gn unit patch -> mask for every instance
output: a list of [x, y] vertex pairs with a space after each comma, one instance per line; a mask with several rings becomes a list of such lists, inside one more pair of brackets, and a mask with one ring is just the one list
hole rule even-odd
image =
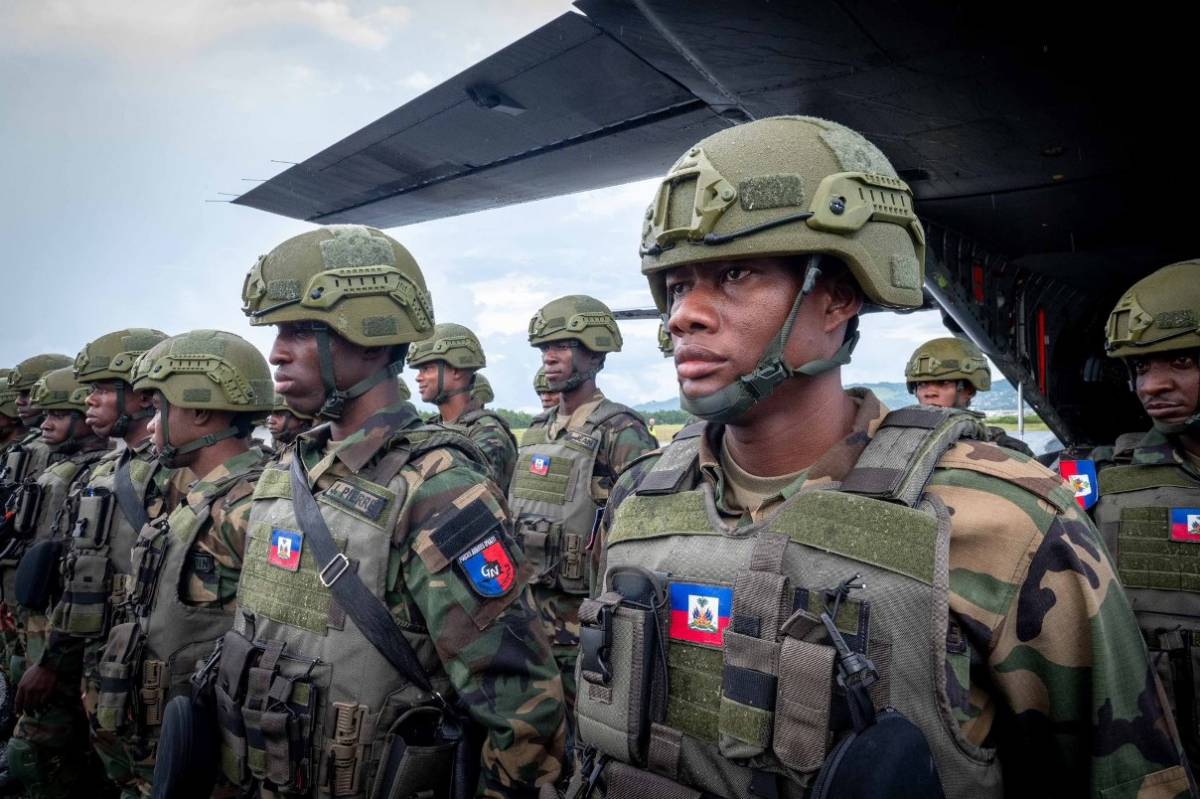
[[551, 459], [549, 456], [539, 455], [533, 455], [531, 459], [529, 472], [532, 474], [543, 477], [549, 474]]
[[515, 565], [502, 540], [495, 532], [488, 535], [457, 558], [458, 565], [473, 590], [482, 597], [489, 598], [500, 597], [507, 593], [514, 585], [516, 573]]
[[387, 505], [387, 499], [361, 487], [339, 479], [325, 491], [321, 495], [372, 520], [378, 520]]
[[1170, 512], [1170, 539], [1177, 542], [1194, 543], [1200, 543], [1200, 508], [1172, 508]]
[[671, 613], [669, 635], [671, 639], [721, 648], [723, 641], [723, 634], [729, 623], [732, 606], [733, 589], [727, 586], [709, 585], [694, 583], [672, 583], [670, 587]]
[[268, 563], [284, 570], [295, 572], [299, 569], [303, 540], [303, 532], [272, 528], [268, 549]]

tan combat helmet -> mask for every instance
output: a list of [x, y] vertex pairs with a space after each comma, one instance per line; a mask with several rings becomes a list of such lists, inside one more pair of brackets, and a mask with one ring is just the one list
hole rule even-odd
[[297, 418], [304, 420], [312, 421], [314, 417], [296, 410], [287, 404], [285, 398], [280, 393], [274, 393], [271, 412], [286, 412], [291, 414]]
[[[72, 368], [65, 367], [46, 371], [35, 384], [30, 394], [30, 403], [40, 411], [71, 411], [73, 415], [67, 439], [58, 449], [62, 452], [75, 445], [73, 443], [82, 431], [84, 438], [92, 432], [85, 425], [83, 416], [87, 409], [86, 401], [90, 391], [89, 386], [75, 379]], [[80, 425], [85, 426], [81, 432]]]
[[[572, 341], [594, 353], [620, 352], [623, 341], [617, 322], [608, 306], [596, 299], [585, 295], [568, 295], [551, 301], [538, 310], [529, 322], [528, 339], [531, 346], [536, 347], [560, 341]], [[577, 354], [572, 352], [572, 372], [560, 386], [551, 384], [550, 391], [570, 391], [592, 378], [603, 368], [603, 361], [593, 368], [580, 369]]]
[[755, 371], [709, 397], [680, 399], [685, 411], [712, 421], [734, 420], [792, 376], [817, 374], [848, 363], [857, 339], [857, 322], [848, 325], [846, 341], [833, 358], [792, 367], [781, 357], [801, 302], [813, 286], [823, 254], [844, 261], [869, 301], [889, 308], [916, 308], [922, 304], [925, 235], [914, 211], [912, 192], [885, 157], [870, 141], [840, 124], [811, 117], [788, 116], [763, 119], [718, 132], [686, 151], [666, 175], [646, 213], [641, 246], [642, 269], [660, 312], [671, 311], [665, 287], [665, 272], [682, 264], [743, 258], [807, 256], [804, 286], [778, 336], [764, 352]]
[[536, 394], [554, 393], [549, 384], [545, 376], [545, 371], [544, 367], [540, 367], [535, 375], [533, 382], [534, 389]]
[[8, 376], [0, 377], [0, 414], [13, 419], [19, 419], [16, 402], [17, 395], [17, 391], [9, 386]]
[[344, 390], [337, 387], [329, 333], [333, 332], [360, 346], [397, 346], [428, 338], [434, 326], [432, 302], [419, 266], [403, 245], [376, 229], [357, 225], [332, 225], [289, 238], [255, 263], [245, 280], [242, 293], [243, 310], [252, 325], [274, 325], [287, 322], [311, 323], [316, 335], [325, 400], [318, 417], [339, 419], [346, 401], [355, 398], [402, 371], [403, 355], [379, 372]]
[[91, 384], [113, 380], [116, 384], [116, 404], [119, 415], [109, 436], [116, 438], [124, 436], [132, 421], [154, 416], [153, 410], [149, 409], [130, 415], [125, 412], [126, 401], [125, 391], [131, 380], [133, 363], [141, 354], [166, 338], [168, 334], [154, 329], [132, 328], [112, 332], [90, 342], [78, 353], [74, 362], [74, 375], [79, 381]]
[[[1163, 352], [1182, 351], [1200, 354], [1200, 260], [1189, 260], [1166, 266], [1137, 282], [1119, 299], [1106, 323], [1106, 351], [1109, 357], [1124, 359], [1128, 365], [1130, 359]], [[1200, 409], [1183, 423], [1153, 422], [1154, 428], [1164, 434], [1175, 435], [1200, 431]], [[1130, 372], [1131, 389], [1135, 388], [1132, 366]]]
[[[269, 412], [273, 404], [273, 386], [269, 366], [260, 352], [249, 342], [231, 333], [214, 330], [196, 330], [165, 339], [140, 356], [135, 363], [132, 378], [133, 389], [158, 392], [162, 409], [158, 417], [164, 443], [158, 459], [166, 466], [177, 466], [179, 456], [214, 444], [226, 438], [249, 435], [253, 420]], [[235, 413], [235, 423], [224, 430], [182, 443], [171, 441], [168, 419], [170, 405]]]
[[483, 406], [493, 402], [495, 398], [493, 389], [486, 376], [479, 372], [474, 375], [474, 381], [471, 393], [471, 399]]
[[465, 326], [451, 323], [443, 323], [435, 326], [431, 337], [411, 344], [407, 361], [409, 367], [416, 368], [425, 364], [437, 364], [436, 394], [431, 401], [437, 405], [444, 403], [452, 396], [472, 392], [475, 377], [466, 387], [449, 391], [444, 388], [445, 367], [476, 371], [486, 365], [486, 360], [481, 344], [473, 332]]
[[8, 375], [9, 385], [15, 392], [31, 391], [38, 380], [47, 372], [52, 370], [71, 366], [71, 359], [65, 355], [53, 353], [36, 355], [21, 361]]
[[931, 340], [921, 345], [912, 355], [905, 368], [905, 376], [909, 393], [915, 393], [917, 383], [931, 381], [964, 381], [970, 383], [978, 393], [990, 391], [991, 383], [990, 368], [983, 354], [972, 342], [955, 337], [944, 337]]

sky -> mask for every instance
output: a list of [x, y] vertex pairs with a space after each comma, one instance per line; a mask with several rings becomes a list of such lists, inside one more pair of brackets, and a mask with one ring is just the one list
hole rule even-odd
[[[39, 351], [75, 355], [88, 340], [123, 327], [154, 327], [172, 334], [198, 328], [229, 329], [269, 352], [272, 328], [251, 328], [239, 310], [242, 279], [257, 257], [310, 224], [223, 202], [287, 168], [285, 163], [303, 160], [571, 9], [561, 0], [444, 0], [403, 4], [342, 0], [10, 0], [4, 3], [5, 36], [0, 38], [0, 172], [5, 190], [0, 198], [1, 273], [6, 287], [0, 320], [0, 366], [10, 366]], [[539, 407], [531, 385], [540, 357], [525, 339], [528, 319], [542, 303], [564, 294], [591, 293], [615, 309], [652, 305], [636, 256], [642, 215], [654, 191], [653, 180], [388, 230], [412, 252], [426, 275], [438, 321], [466, 324], [482, 338], [498, 406], [531, 411]], [[848, 383], [902, 380], [904, 362], [920, 342], [946, 333], [936, 311], [908, 315], [872, 314], [864, 317], [862, 342], [843, 376]], [[670, 398], [678, 393], [672, 367], [657, 350], [655, 321], [623, 322], [624, 350], [610, 357], [598, 383], [608, 396], [631, 405]]]

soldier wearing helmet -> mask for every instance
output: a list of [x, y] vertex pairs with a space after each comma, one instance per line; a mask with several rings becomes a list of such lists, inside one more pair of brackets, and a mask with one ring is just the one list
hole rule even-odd
[[[149, 394], [154, 410], [148, 428], [160, 467], [178, 470], [189, 478], [185, 495], [172, 509], [166, 501], [157, 504], [159, 513], [140, 529], [127, 554], [110, 551], [118, 572], [127, 567], [131, 575], [121, 623], [106, 626], [86, 597], [66, 595], [58, 618], [64, 627], [84, 631], [109, 626], [99, 668], [101, 683], [99, 693], [86, 707], [92, 728], [98, 730], [97, 748], [110, 779], [128, 795], [149, 794], [167, 702], [191, 692], [189, 679], [196, 662], [204, 658], [233, 623], [237, 584], [244, 557], [250, 500], [266, 454], [251, 445], [252, 424], [272, 407], [270, 370], [260, 351], [241, 337], [219, 330], [196, 330], [162, 339], [136, 357], [131, 372], [122, 373], [134, 395]], [[130, 337], [123, 343], [132, 351], [158, 337], [152, 331], [136, 344]], [[80, 585], [103, 574], [106, 567], [81, 565], [102, 570], [81, 575]], [[114, 485], [117, 501], [131, 505], [119, 483]], [[95, 509], [81, 506], [79, 519], [91, 519]], [[128, 476], [140, 483], [147, 478], [140, 468]], [[113, 683], [108, 676], [118, 672], [126, 677]], [[137, 516], [133, 507], [119, 510]]]
[[579, 634], [578, 605], [589, 589], [588, 554], [598, 519], [616, 477], [637, 457], [659, 446], [636, 411], [606, 398], [596, 385], [596, 375], [603, 368], [607, 354], [621, 351], [623, 337], [609, 308], [591, 296], [573, 295], [555, 299], [541, 308], [529, 322], [529, 343], [541, 351], [545, 379], [550, 390], [560, 393], [559, 403], [535, 419], [522, 438], [509, 499], [522, 545], [538, 576], [535, 593], [563, 675], [569, 709], [575, 698], [575, 665]]
[[495, 400], [495, 396], [494, 391], [489, 381], [482, 371], [475, 372], [473, 387], [470, 394], [472, 401], [478, 403], [482, 406], [490, 403]]
[[506, 490], [511, 480], [517, 452], [517, 442], [508, 424], [500, 416], [484, 408], [484, 403], [474, 398], [474, 391], [482, 378], [477, 371], [487, 364], [482, 347], [474, 333], [462, 325], [444, 323], [434, 326], [433, 335], [412, 345], [408, 355], [408, 365], [416, 369], [416, 380], [421, 399], [438, 407], [439, 415], [428, 421], [439, 424], [452, 424], [461, 427], [487, 458], [491, 478], [502, 490]]
[[1099, 473], [1099, 497], [1092, 512], [1132, 602], [1151, 656], [1173, 706], [1176, 722], [1194, 771], [1200, 767], [1200, 674], [1194, 654], [1200, 646], [1200, 611], [1194, 606], [1200, 571], [1193, 560], [1193, 549], [1200, 538], [1200, 261], [1192, 260], [1165, 266], [1134, 284], [1118, 301], [1106, 324], [1107, 355], [1122, 360], [1128, 370], [1130, 385], [1153, 424], [1133, 447], [1127, 465], [1110, 466]]
[[[459, 429], [423, 424], [395, 380], [411, 344], [434, 333], [433, 307], [420, 268], [403, 245], [375, 228], [347, 225], [321, 228], [291, 238], [257, 261], [243, 289], [244, 310], [253, 325], [275, 325], [274, 384], [291, 407], [329, 421], [302, 435], [268, 467], [255, 494], [235, 631], [227, 635], [215, 672], [223, 728], [245, 730], [244, 738], [222, 737], [220, 764], [226, 779], [250, 796], [358, 797], [421, 794], [445, 791], [452, 777], [447, 757], [413, 758], [403, 744], [452, 707], [464, 708], [481, 734], [482, 750], [471, 754], [481, 766], [480, 788], [494, 795], [528, 795], [559, 777], [563, 754], [561, 685], [526, 582], [528, 569], [513, 539], [504, 495], [487, 476], [484, 455]], [[260, 711], [273, 684], [286, 680], [302, 703], [289, 702], [289, 730], [280, 735]], [[285, 652], [279, 659], [258, 653]]]
[[126, 446], [109, 450], [91, 469], [86, 480], [65, 506], [62, 528], [73, 532], [66, 538], [62, 572], [72, 576], [50, 614], [51, 626], [42, 654], [24, 674], [17, 692], [27, 744], [35, 749], [38, 763], [52, 762], [61, 740], [86, 740], [89, 735], [103, 762], [119, 756], [120, 747], [111, 733], [86, 725], [79, 703], [79, 686], [82, 678], [85, 712], [94, 718], [100, 691], [99, 661], [110, 627], [125, 621], [125, 591], [133, 576], [130, 554], [139, 530], [148, 521], [170, 511], [182, 496], [191, 472], [169, 469], [158, 464], [150, 439], [149, 422], [154, 413], [151, 391], [135, 391], [131, 385], [133, 365], [138, 356], [168, 337], [158, 329], [130, 328], [103, 335], [85, 345], [74, 360], [74, 379], [88, 386], [84, 420], [97, 436]]
[[851, 358], [863, 302], [896, 309], [920, 306], [925, 240], [909, 188], [874, 144], [842, 125], [810, 117], [775, 117], [722, 130], [687, 150], [667, 174], [646, 214], [641, 265], [673, 341], [682, 406], [704, 422], [685, 428], [663, 451], [638, 460], [618, 479], [601, 523], [606, 544], [593, 594], [582, 606], [577, 716], [582, 788], [603, 785], [610, 795], [839, 796], [1101, 795], [1131, 787], [1159, 797], [1186, 792], [1190, 785], [1129, 606], [1094, 528], [1056, 475], [989, 443], [974, 413], [915, 405], [889, 413], [868, 390], [843, 390], [839, 368]]
[[[972, 342], [956, 337], [945, 337], [931, 340], [918, 347], [906, 365], [905, 374], [908, 391], [915, 396], [919, 404], [947, 408], [968, 409], [977, 392], [991, 391], [991, 371], [983, 354]], [[988, 426], [988, 441], [1033, 458], [1033, 453], [1023, 441], [1008, 435], [1004, 429], [996, 426]]]
[[[42, 441], [63, 457], [19, 488], [9, 504], [12, 511], [11, 536], [0, 556], [5, 598], [17, 622], [17, 650], [12, 677], [18, 681], [25, 664], [39, 663], [46, 645], [51, 602], [56, 599], [62, 547], [72, 532], [68, 526], [70, 505], [76, 501], [92, 470], [108, 449], [108, 440], [95, 435], [84, 420], [88, 387], [75, 379], [71, 367], [44, 372], [30, 393], [31, 404], [42, 416]], [[55, 710], [49, 713], [26, 713], [19, 690], [14, 709], [20, 716], [8, 746], [9, 774], [23, 785], [29, 796], [65, 796], [71, 787], [86, 776], [87, 729], [82, 722], [78, 696], [80, 673], [76, 673], [60, 687]]]
[[38, 380], [48, 371], [69, 366], [71, 362], [67, 356], [56, 354], [42, 354], [25, 359], [9, 372], [8, 378], [8, 388], [15, 393], [15, 404], [18, 417], [25, 430], [24, 435], [10, 445], [5, 455], [4, 463], [0, 470], [0, 486], [12, 486], [33, 479], [53, 461], [61, 456], [51, 452], [51, 448], [42, 441], [41, 424], [44, 415], [30, 402], [30, 395]]
[[266, 426], [272, 437], [272, 443], [276, 450], [291, 444], [297, 436], [311, 428], [314, 417], [310, 415], [301, 413], [291, 408], [282, 395], [275, 392], [273, 406], [271, 412], [267, 418]]
[[0, 463], [8, 447], [17, 441], [23, 435], [24, 431], [16, 405], [17, 392], [9, 386], [8, 377], [0, 377]]
[[539, 397], [543, 411], [546, 412], [558, 406], [560, 399], [560, 393], [551, 389], [545, 377], [545, 367], [543, 366], [538, 369], [533, 382], [533, 386], [535, 391]]

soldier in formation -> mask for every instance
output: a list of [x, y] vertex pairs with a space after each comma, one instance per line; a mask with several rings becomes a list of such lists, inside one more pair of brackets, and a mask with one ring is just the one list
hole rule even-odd
[[545, 367], [541, 365], [535, 375], [533, 385], [535, 392], [538, 396], [544, 413], [558, 406], [560, 398], [560, 393], [551, 389], [545, 375]]
[[851, 359], [863, 302], [900, 309], [920, 306], [925, 242], [909, 190], [877, 147], [847, 127], [807, 116], [764, 119], [713, 134], [682, 155], [658, 190], [643, 230], [642, 269], [673, 340], [682, 405], [704, 422], [684, 430], [664, 451], [639, 459], [619, 478], [606, 509], [601, 579], [583, 606], [577, 739], [585, 750], [574, 788], [616, 796], [952, 796], [1185, 796], [1190, 782], [1133, 613], [1098, 534], [1056, 474], [990, 443], [978, 417], [956, 409], [910, 407], [889, 413], [870, 392], [842, 389], [840, 367]]
[[430, 422], [455, 425], [463, 429], [487, 459], [491, 479], [503, 490], [508, 490], [517, 453], [517, 442], [508, 424], [497, 414], [484, 408], [484, 403], [473, 396], [480, 377], [477, 371], [486, 365], [486, 358], [481, 345], [474, 333], [462, 325], [443, 323], [435, 326], [432, 337], [411, 344], [407, 364], [416, 370], [416, 380], [421, 399], [438, 407], [438, 413]]
[[272, 445], [277, 450], [289, 445], [295, 440], [297, 436], [311, 428], [313, 421], [313, 417], [296, 411], [288, 406], [282, 395], [275, 393], [272, 409], [267, 418], [266, 426], [272, 438]]
[[[944, 337], [925, 342], [913, 353], [904, 370], [908, 392], [914, 395], [920, 405], [967, 410], [977, 393], [991, 391], [991, 370], [983, 354], [973, 343], [959, 337]], [[987, 426], [988, 441], [1030, 457], [1035, 454], [1021, 439], [1010, 436], [1000, 426]]]
[[1106, 354], [1122, 361], [1128, 370], [1130, 386], [1153, 424], [1133, 447], [1127, 464], [1107, 467], [1099, 473], [1099, 497], [1092, 512], [1132, 604], [1153, 662], [1173, 708], [1175, 720], [1194, 773], [1200, 764], [1200, 608], [1195, 599], [1200, 591], [1200, 569], [1193, 551], [1200, 542], [1200, 261], [1189, 261], [1166, 266], [1134, 284], [1120, 299], [1107, 320]]
[[594, 540], [600, 517], [617, 476], [637, 457], [659, 446], [636, 411], [606, 398], [595, 383], [608, 353], [620, 352], [623, 338], [609, 308], [590, 296], [574, 295], [555, 299], [541, 308], [529, 322], [529, 343], [541, 352], [548, 388], [560, 394], [559, 404], [535, 418], [522, 439], [509, 496], [518, 539], [536, 575], [535, 595], [564, 680], [569, 709], [575, 698], [575, 664], [579, 641], [579, 604], [590, 589], [589, 554], [599, 551]]

